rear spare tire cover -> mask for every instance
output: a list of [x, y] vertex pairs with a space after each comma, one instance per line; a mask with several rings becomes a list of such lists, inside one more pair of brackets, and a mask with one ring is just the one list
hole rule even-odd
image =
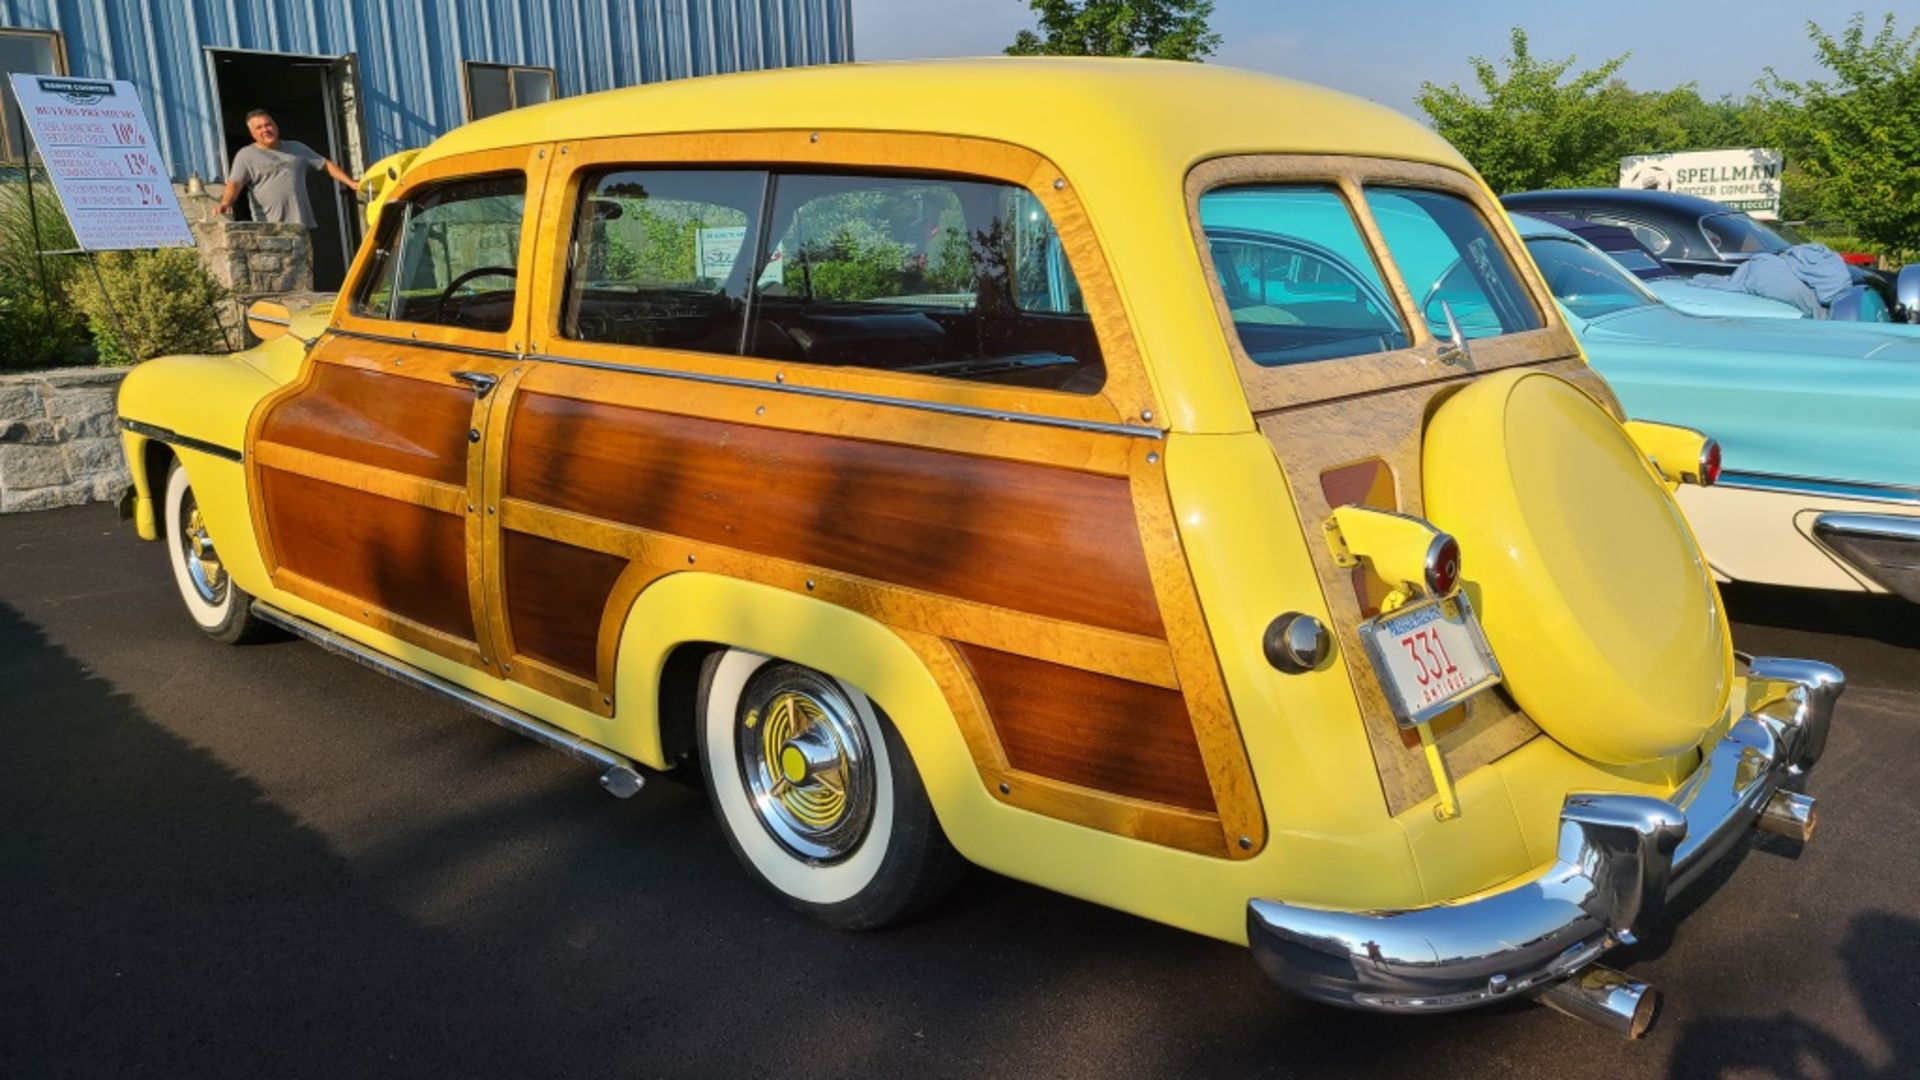
[[1699, 744], [1726, 708], [1733, 681], [1730, 637], [1709, 568], [1676, 504], [1622, 428], [1585, 393], [1553, 375], [1508, 370], [1482, 377], [1443, 403], [1428, 425], [1423, 448], [1423, 488], [1428, 519], [1459, 539], [1464, 582], [1516, 701], [1543, 730], [1576, 754], [1605, 764], [1631, 764], [1671, 755]]

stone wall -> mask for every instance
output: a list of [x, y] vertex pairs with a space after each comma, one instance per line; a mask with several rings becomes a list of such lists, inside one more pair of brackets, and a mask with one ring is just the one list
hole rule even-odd
[[219, 313], [226, 326], [244, 335], [244, 307], [254, 299], [313, 291], [308, 232], [297, 224], [234, 221], [231, 217], [212, 213], [219, 200], [213, 193], [194, 194], [177, 184], [176, 191], [202, 261], [214, 279], [229, 291], [231, 297]]
[[122, 451], [116, 415], [116, 395], [127, 368], [77, 368], [0, 376], [0, 512], [26, 511], [117, 499], [131, 482]]

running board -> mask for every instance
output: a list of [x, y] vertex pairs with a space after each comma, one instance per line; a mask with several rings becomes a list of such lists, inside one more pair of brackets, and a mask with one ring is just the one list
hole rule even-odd
[[616, 797], [627, 798], [638, 792], [645, 782], [635, 763], [600, 746], [580, 738], [535, 717], [492, 700], [431, 673], [381, 653], [319, 625], [255, 599], [252, 611], [261, 619], [336, 654], [344, 656], [411, 686], [433, 692], [470, 712], [576, 760], [601, 769], [600, 785]]

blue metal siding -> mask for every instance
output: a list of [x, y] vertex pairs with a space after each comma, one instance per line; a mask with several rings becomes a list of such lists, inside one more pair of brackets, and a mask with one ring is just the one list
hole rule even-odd
[[177, 182], [193, 171], [210, 180], [224, 177], [226, 167], [204, 49], [219, 48], [320, 56], [356, 55], [361, 118], [368, 161], [430, 140], [465, 121], [461, 66], [468, 60], [554, 68], [560, 96], [703, 74], [852, 60], [851, 0], [194, 0], [0, 0], [0, 27], [56, 30], [63, 35], [71, 75], [132, 81], [146, 102], [168, 168]]

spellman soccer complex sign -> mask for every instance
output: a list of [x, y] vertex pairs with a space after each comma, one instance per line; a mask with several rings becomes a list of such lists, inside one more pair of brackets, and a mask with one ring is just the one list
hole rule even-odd
[[1708, 198], [1763, 220], [1777, 220], [1780, 206], [1780, 181], [1784, 155], [1773, 149], [1728, 149], [1625, 157], [1621, 160], [1619, 186], [1623, 188], [1670, 191]]

